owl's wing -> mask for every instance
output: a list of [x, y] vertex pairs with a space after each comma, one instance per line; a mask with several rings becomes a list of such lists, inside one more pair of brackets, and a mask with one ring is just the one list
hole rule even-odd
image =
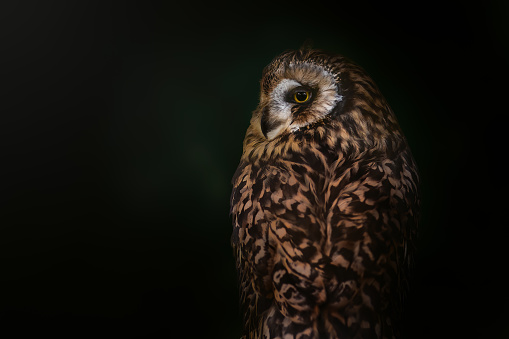
[[310, 327], [317, 315], [318, 306], [327, 300], [324, 285], [323, 269], [328, 263], [321, 250], [325, 238], [324, 227], [316, 199], [317, 195], [315, 183], [323, 179], [314, 179], [312, 168], [301, 168], [297, 171], [291, 163], [285, 170], [284, 165], [259, 168], [251, 164], [240, 165], [234, 179], [234, 189], [232, 195], [232, 212], [234, 228], [232, 241], [236, 254], [240, 282], [241, 302], [244, 307], [245, 323], [248, 333], [260, 335], [264, 328], [267, 338], [281, 336], [286, 333], [303, 333], [317, 330]]
[[329, 297], [327, 309], [324, 316], [329, 327], [333, 328], [337, 334], [346, 333], [355, 338], [360, 337], [391, 338], [401, 311], [401, 300], [413, 251], [418, 215], [418, 178], [415, 165], [409, 151], [405, 150], [390, 159], [384, 156], [375, 161], [370, 161], [368, 157], [350, 163], [338, 172], [327, 188], [326, 219], [329, 230], [327, 252], [331, 259], [328, 286]]
[[[267, 304], [272, 297], [270, 293], [270, 287], [267, 281], [269, 274], [268, 264], [271, 256], [271, 251], [267, 244], [267, 225], [262, 211], [259, 215], [260, 206], [254, 196], [259, 196], [263, 188], [257, 180], [257, 170], [251, 165], [241, 162], [233, 178], [233, 188], [231, 196], [231, 214], [233, 223], [232, 244], [236, 261], [239, 283], [240, 301], [244, 322], [244, 328], [247, 333], [254, 332], [260, 323], [259, 315], [267, 308]], [[253, 187], [258, 190], [257, 194], [253, 192]]]

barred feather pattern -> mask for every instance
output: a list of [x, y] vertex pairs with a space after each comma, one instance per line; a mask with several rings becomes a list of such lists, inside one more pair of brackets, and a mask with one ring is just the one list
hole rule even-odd
[[[342, 57], [311, 50], [302, 50], [283, 53], [265, 69], [261, 85], [260, 106], [254, 113], [244, 141], [244, 152], [232, 182], [231, 211], [233, 223], [232, 241], [239, 277], [241, 306], [244, 317], [244, 338], [396, 338], [409, 271], [411, 266], [418, 220], [419, 200], [417, 167], [394, 115], [376, 86], [361, 68]], [[343, 100], [328, 114], [296, 131], [286, 132], [268, 141], [260, 131], [260, 118], [266, 97], [281, 79], [292, 76], [288, 71], [289, 65], [305, 73], [307, 67], [319, 67], [334, 78]]]

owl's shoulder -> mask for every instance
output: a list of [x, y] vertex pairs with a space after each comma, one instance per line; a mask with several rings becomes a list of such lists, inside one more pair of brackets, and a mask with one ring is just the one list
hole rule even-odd
[[[373, 149], [356, 156], [343, 157], [330, 169], [331, 177], [328, 187], [330, 199], [340, 197], [352, 202], [361, 209], [369, 207], [361, 204], [370, 204], [374, 207], [375, 200], [390, 203], [387, 207], [392, 208], [403, 199], [405, 206], [411, 206], [418, 205], [419, 187], [419, 177], [416, 164], [408, 147], [404, 145], [395, 150]], [[328, 201], [331, 205], [335, 202]]]

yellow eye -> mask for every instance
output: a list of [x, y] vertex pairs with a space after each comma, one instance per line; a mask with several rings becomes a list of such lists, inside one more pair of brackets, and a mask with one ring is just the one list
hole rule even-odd
[[307, 90], [300, 90], [295, 92], [293, 98], [296, 103], [303, 103], [307, 102], [310, 98], [310, 92]]

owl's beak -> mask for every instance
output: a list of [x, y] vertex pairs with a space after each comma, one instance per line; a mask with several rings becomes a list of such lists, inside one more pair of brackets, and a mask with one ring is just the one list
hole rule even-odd
[[262, 111], [260, 123], [261, 130], [266, 139], [267, 138], [267, 134], [270, 129], [269, 118], [269, 111], [268, 107], [265, 107]]

